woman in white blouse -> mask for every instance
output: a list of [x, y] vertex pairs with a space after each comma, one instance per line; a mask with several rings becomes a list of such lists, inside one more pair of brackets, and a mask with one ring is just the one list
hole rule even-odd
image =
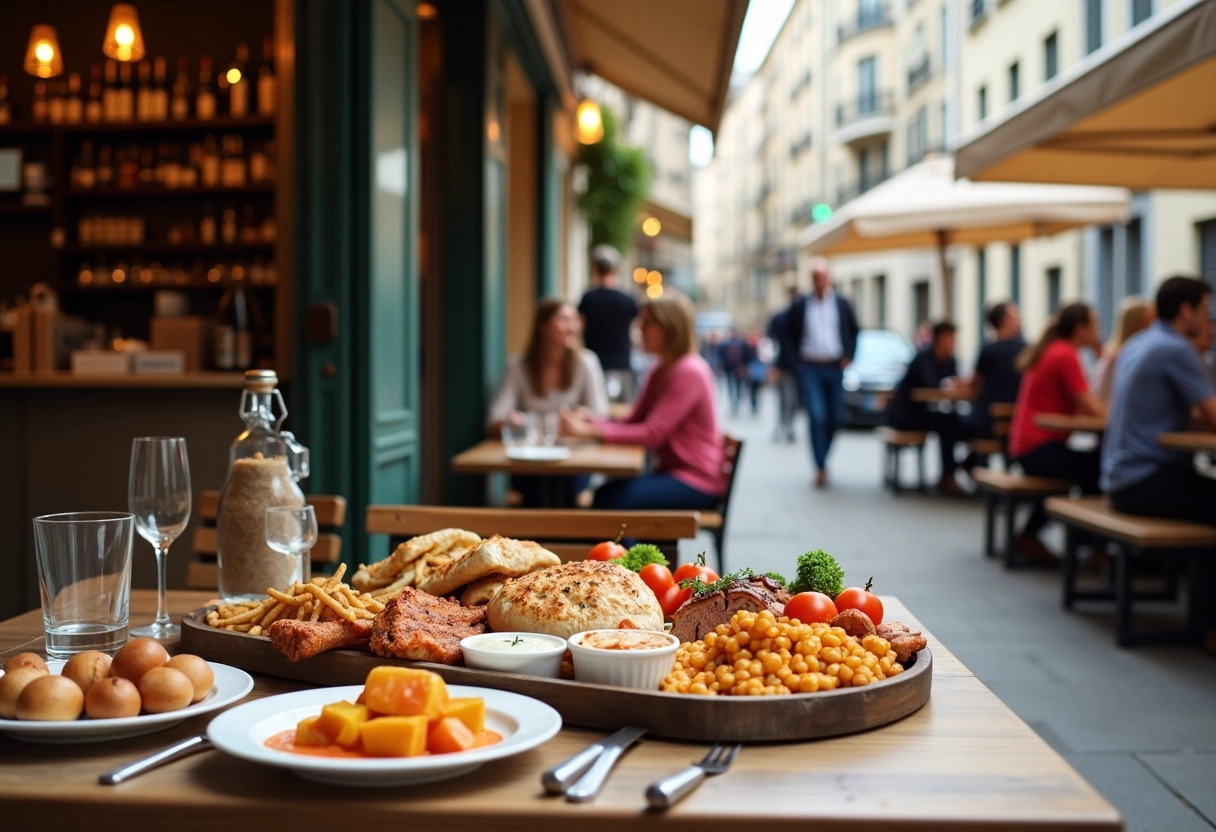
[[[607, 416], [608, 402], [602, 368], [595, 354], [583, 348], [580, 341], [581, 324], [576, 307], [561, 298], [545, 298], [537, 304], [530, 338], [525, 352], [509, 361], [488, 414], [487, 429], [490, 436], [500, 436], [503, 421], [522, 422], [525, 414], [577, 410], [596, 416]], [[522, 494], [526, 505], [535, 505], [538, 490], [536, 477], [512, 477], [511, 486]], [[570, 485], [574, 494], [586, 487], [587, 477], [571, 478]]]

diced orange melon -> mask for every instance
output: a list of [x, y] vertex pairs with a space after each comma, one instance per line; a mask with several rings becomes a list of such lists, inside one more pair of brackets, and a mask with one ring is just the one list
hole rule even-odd
[[427, 670], [389, 666], [380, 666], [372, 669], [367, 676], [364, 692], [367, 706], [374, 712], [394, 716], [425, 716], [428, 720], [437, 716], [448, 697], [445, 683], [439, 675]]
[[320, 716], [303, 718], [297, 725], [295, 737], [295, 743], [299, 745], [312, 746], [324, 746], [332, 744], [331, 738], [317, 727]]
[[360, 739], [360, 727], [370, 719], [368, 706], [341, 701], [323, 707], [315, 728], [329, 738], [330, 742], [351, 749], [358, 747]]
[[439, 714], [439, 718], [453, 717], [458, 719], [475, 734], [481, 732], [485, 726], [485, 711], [484, 700], [480, 697], [458, 697], [449, 699], [442, 707]]
[[364, 753], [370, 756], [391, 757], [408, 757], [419, 756], [427, 750], [428, 730], [428, 722], [425, 716], [385, 716], [366, 722], [360, 727]]
[[446, 717], [441, 719], [431, 728], [427, 737], [426, 748], [433, 754], [442, 754], [463, 751], [473, 748], [476, 743], [476, 735], [457, 717]]

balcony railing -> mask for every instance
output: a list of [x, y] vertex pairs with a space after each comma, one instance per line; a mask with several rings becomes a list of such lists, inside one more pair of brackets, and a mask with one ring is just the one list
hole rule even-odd
[[880, 4], [868, 4], [859, 3], [856, 17], [851, 21], [838, 25], [838, 45], [858, 35], [868, 31], [892, 25], [893, 21], [889, 2], [884, 2]]
[[885, 116], [892, 116], [894, 112], [894, 97], [891, 91], [862, 93], [850, 102], [837, 105], [836, 116], [836, 127], [843, 127], [863, 119]]
[[928, 81], [932, 74], [931, 62], [929, 56], [926, 54], [918, 61], [908, 69], [908, 94], [911, 95]]

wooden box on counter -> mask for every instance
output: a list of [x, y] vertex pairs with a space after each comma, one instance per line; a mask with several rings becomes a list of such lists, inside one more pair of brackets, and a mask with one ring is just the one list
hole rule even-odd
[[211, 343], [212, 325], [210, 320], [199, 316], [177, 316], [173, 317], [153, 316], [150, 323], [150, 348], [159, 351], [179, 351], [185, 355], [185, 371], [192, 372], [208, 368], [211, 362]]

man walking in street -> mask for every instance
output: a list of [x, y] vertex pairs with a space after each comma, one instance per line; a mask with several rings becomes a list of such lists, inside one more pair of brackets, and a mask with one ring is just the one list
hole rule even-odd
[[[773, 315], [768, 325], [766, 333], [776, 350], [773, 366], [777, 372], [777, 387], [779, 403], [778, 421], [774, 434], [774, 441], [786, 440], [791, 443], [795, 441], [793, 422], [798, 407], [797, 354], [786, 348], [783, 343], [790, 307], [786, 306]], [[798, 296], [797, 286], [791, 285], [788, 290], [790, 304], [797, 300]]]
[[599, 245], [592, 250], [592, 276], [596, 286], [583, 295], [578, 307], [582, 319], [584, 346], [598, 356], [604, 373], [609, 396], [614, 401], [633, 401], [636, 384], [631, 362], [631, 326], [638, 313], [637, 305], [633, 298], [616, 288], [620, 255], [611, 245]]
[[823, 488], [828, 483], [827, 460], [833, 438], [842, 419], [844, 410], [843, 371], [852, 361], [856, 347], [858, 326], [853, 309], [847, 300], [833, 291], [828, 261], [817, 257], [812, 266], [813, 291], [794, 301], [789, 309], [782, 348], [798, 356], [797, 373], [800, 394], [809, 417], [812, 454], [816, 470], [815, 485]]

